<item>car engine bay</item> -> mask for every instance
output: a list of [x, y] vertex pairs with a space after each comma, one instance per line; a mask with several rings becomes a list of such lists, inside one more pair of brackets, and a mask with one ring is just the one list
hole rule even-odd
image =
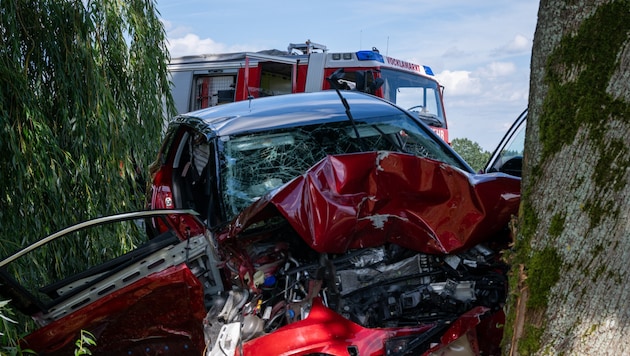
[[319, 298], [324, 305], [349, 320], [366, 328], [384, 328], [414, 326], [425, 323], [452, 322], [465, 312], [476, 306], [482, 306], [495, 310], [503, 306], [507, 290], [506, 265], [495, 250], [484, 244], [480, 244], [460, 253], [441, 256], [416, 252], [394, 244], [352, 250], [342, 254], [319, 253], [313, 250], [285, 223], [261, 234], [251, 233], [236, 240], [227, 240], [222, 245], [220, 260], [232, 285], [230, 290], [215, 296], [205, 322], [206, 343], [214, 343], [228, 328], [229, 324], [235, 325], [240, 343], [272, 332], [283, 326], [305, 319], [309, 315], [314, 299]]

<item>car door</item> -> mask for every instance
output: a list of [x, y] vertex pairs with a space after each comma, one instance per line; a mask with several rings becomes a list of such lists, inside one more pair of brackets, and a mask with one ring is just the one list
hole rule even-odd
[[[211, 268], [208, 239], [202, 224], [191, 210], [162, 210], [126, 213], [97, 218], [68, 227], [33, 243], [0, 261], [0, 296], [12, 300], [10, 305], [35, 321], [34, 331], [25, 337], [21, 346], [41, 354], [52, 355], [70, 355], [83, 329], [92, 333], [98, 342], [92, 354], [122, 355], [135, 354], [158, 354], [165, 351], [200, 355], [205, 345], [202, 321], [205, 315], [204, 288], [200, 280], [212, 281], [222, 290], [218, 274], [207, 275]], [[152, 218], [162, 219], [166, 227], [171, 216], [187, 217], [189, 221], [198, 221], [198, 226], [187, 229], [193, 233], [183, 234], [172, 228], [149, 240], [146, 234], [145, 220]]]
[[490, 159], [486, 165], [483, 172], [486, 173], [500, 172], [515, 176], [521, 177], [522, 173], [522, 165], [526, 127], [527, 109], [521, 113], [507, 132], [493, 153]]

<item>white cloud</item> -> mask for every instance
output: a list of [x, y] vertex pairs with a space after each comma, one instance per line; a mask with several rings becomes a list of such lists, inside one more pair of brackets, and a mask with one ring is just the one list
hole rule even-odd
[[170, 54], [172, 58], [183, 56], [205, 54], [231, 53], [238, 52], [256, 52], [266, 48], [262, 48], [258, 45], [252, 45], [242, 44], [229, 46], [223, 43], [217, 42], [210, 38], [201, 38], [195, 34], [188, 33], [181, 37], [174, 38], [170, 38], [167, 45]]
[[172, 57], [175, 57], [185, 55], [191, 55], [213, 53], [222, 53], [226, 51], [226, 47], [224, 44], [218, 43], [211, 39], [210, 38], [202, 39], [198, 36], [194, 34], [188, 34], [183, 37], [169, 39], [168, 48]]
[[445, 70], [436, 75], [441, 84], [448, 88], [448, 93], [453, 96], [477, 94], [481, 93], [481, 87], [479, 79], [471, 76], [471, 72], [467, 71], [453, 71]]
[[506, 49], [507, 49], [512, 52], [519, 52], [526, 51], [530, 50], [532, 45], [532, 41], [528, 38], [520, 34], [515, 36], [513, 40], [507, 45]]
[[187, 34], [195, 32], [192, 27], [183, 25], [177, 25], [173, 22], [160, 17], [160, 20], [163, 24], [165, 30], [167, 34], [167, 38], [170, 40], [176, 38], [185, 37]]
[[502, 77], [507, 76], [512, 74], [516, 71], [516, 67], [514, 63], [510, 62], [492, 62], [484, 67], [479, 71], [480, 75], [491, 78]]
[[518, 34], [517, 33], [511, 41], [499, 47], [494, 50], [494, 55], [508, 55], [523, 54], [531, 52], [532, 44], [532, 40], [524, 35]]

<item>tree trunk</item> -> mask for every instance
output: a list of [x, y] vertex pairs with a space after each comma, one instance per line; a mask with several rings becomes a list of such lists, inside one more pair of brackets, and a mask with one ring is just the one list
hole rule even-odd
[[509, 303], [504, 350], [511, 355], [540, 354], [629, 355], [630, 349], [630, 228], [630, 1], [575, 1], [541, 0], [532, 54], [529, 107], [526, 142], [522, 205], [516, 242], [511, 259], [513, 266], [511, 296]]

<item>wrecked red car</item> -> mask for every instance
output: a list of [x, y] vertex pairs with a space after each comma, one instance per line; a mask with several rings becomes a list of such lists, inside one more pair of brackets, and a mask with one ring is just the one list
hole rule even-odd
[[170, 125], [153, 171], [149, 211], [131, 214], [140, 220], [124, 230], [148, 231], [138, 234], [137, 248], [109, 260], [92, 261], [89, 268], [34, 284], [18, 273], [17, 261], [64, 235], [45, 239], [0, 262], [1, 284], [11, 286], [1, 293], [19, 301], [19, 308], [34, 317], [41, 327], [24, 339], [24, 346], [45, 354], [66, 354], [81, 330], [88, 330], [97, 338], [93, 354], [315, 355], [498, 355], [504, 317], [502, 309], [507, 290], [507, 267], [500, 257], [510, 240], [507, 222], [518, 209], [521, 179], [500, 173], [477, 175], [455, 152], [415, 116], [383, 100], [362, 93], [333, 91], [270, 97], [229, 104], [179, 116]]

